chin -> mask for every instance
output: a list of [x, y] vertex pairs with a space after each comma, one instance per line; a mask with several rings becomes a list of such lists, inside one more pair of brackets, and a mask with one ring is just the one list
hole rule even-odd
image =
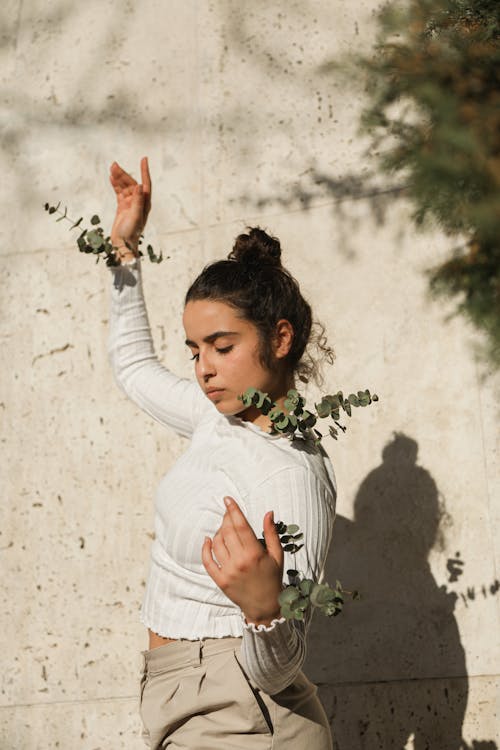
[[236, 416], [242, 411], [241, 407], [236, 407], [220, 403], [215, 405], [220, 414], [227, 416]]
[[213, 404], [220, 413], [226, 416], [235, 416], [244, 411], [244, 407], [240, 401], [236, 404], [222, 400]]

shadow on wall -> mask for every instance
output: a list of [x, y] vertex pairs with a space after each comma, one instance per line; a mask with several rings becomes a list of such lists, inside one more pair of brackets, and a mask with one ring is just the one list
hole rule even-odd
[[383, 450], [382, 463], [362, 481], [355, 500], [353, 522], [341, 516], [336, 519], [333, 542], [326, 568], [326, 580], [333, 583], [338, 576], [346, 589], [357, 588], [363, 597], [360, 601], [347, 603], [346, 610], [334, 621], [316, 615], [311, 627], [309, 655], [306, 668], [309, 677], [320, 686], [320, 695], [332, 725], [335, 750], [402, 750], [407, 746], [416, 749], [459, 750], [463, 748], [462, 725], [467, 702], [468, 686], [465, 657], [454, 615], [456, 595], [436, 585], [428, 561], [429, 550], [442, 543], [439, 528], [442, 515], [437, 487], [429, 472], [417, 464], [418, 444], [403, 434], [396, 434]]

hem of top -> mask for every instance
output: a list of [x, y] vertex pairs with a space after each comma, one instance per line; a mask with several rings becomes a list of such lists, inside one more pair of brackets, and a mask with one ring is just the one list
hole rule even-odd
[[241, 619], [239, 615], [233, 615], [240, 624], [240, 628], [235, 624], [229, 623], [227, 627], [219, 627], [211, 632], [205, 631], [201, 634], [196, 634], [191, 631], [183, 631], [169, 627], [165, 628], [161, 625], [157, 625], [144, 614], [141, 614], [140, 621], [143, 625], [157, 635], [164, 638], [170, 638], [174, 640], [179, 640], [196, 641], [208, 638], [226, 638], [230, 637], [243, 638], [243, 629], [241, 626]]

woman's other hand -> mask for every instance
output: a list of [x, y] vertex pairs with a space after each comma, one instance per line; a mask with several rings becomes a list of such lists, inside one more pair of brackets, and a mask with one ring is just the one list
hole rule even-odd
[[142, 157], [141, 162], [141, 184], [119, 166], [117, 162], [113, 162], [110, 169], [110, 181], [117, 197], [117, 209], [111, 232], [111, 241], [113, 246], [119, 249], [118, 254], [123, 261], [136, 256], [140, 236], [144, 229], [151, 206], [151, 181], [147, 157]]
[[280, 609], [278, 597], [282, 589], [284, 554], [274, 523], [272, 510], [265, 514], [263, 524], [267, 550], [259, 541], [237, 503], [232, 498], [224, 498], [227, 509], [220, 527], [212, 539], [206, 537], [202, 550], [202, 559], [205, 569], [226, 596], [240, 607], [248, 623], [269, 625], [273, 619], [280, 617]]

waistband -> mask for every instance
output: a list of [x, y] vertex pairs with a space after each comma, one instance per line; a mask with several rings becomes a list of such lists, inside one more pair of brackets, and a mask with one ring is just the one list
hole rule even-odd
[[224, 637], [220, 638], [208, 638], [195, 641], [177, 641], [149, 650], [142, 651], [143, 663], [143, 670], [150, 674], [161, 671], [172, 671], [190, 666], [191, 667], [200, 667], [206, 659], [221, 653], [232, 650], [239, 649], [242, 641], [242, 637]]

